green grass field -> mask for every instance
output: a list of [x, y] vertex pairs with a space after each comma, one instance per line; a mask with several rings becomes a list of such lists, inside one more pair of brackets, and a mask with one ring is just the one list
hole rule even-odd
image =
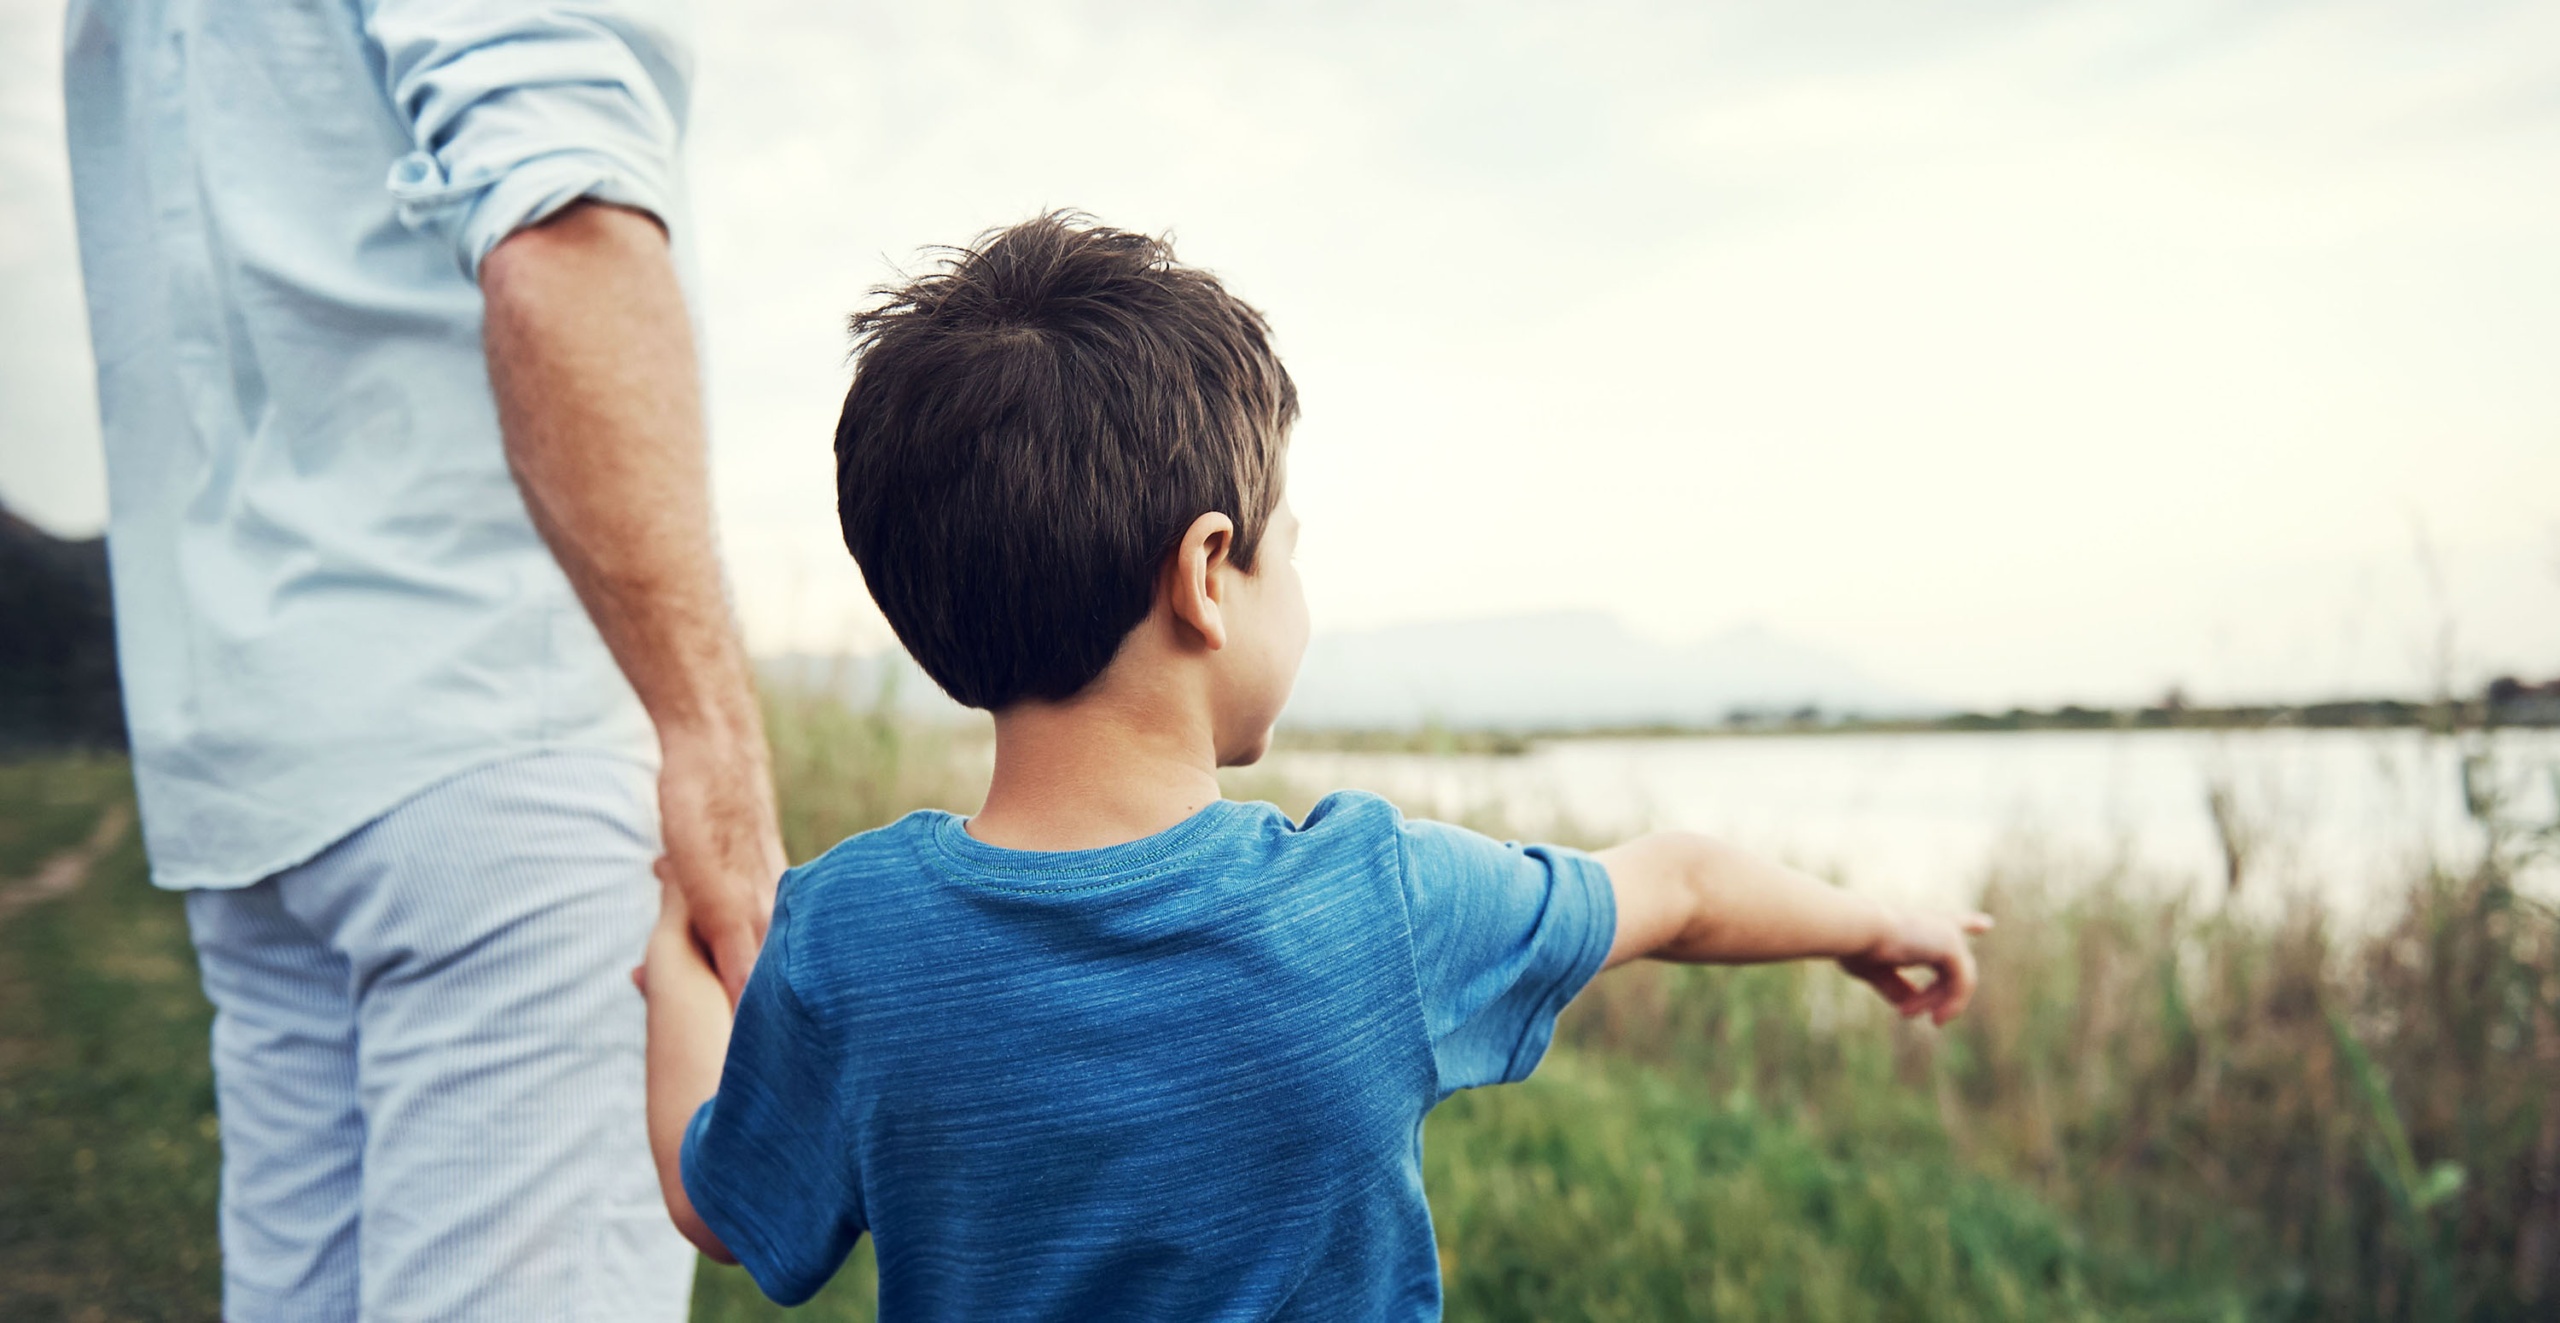
[[[128, 831], [78, 889], [0, 920], [0, 1317], [14, 1320], [207, 1319], [215, 1316], [218, 1256], [213, 1215], [218, 1169], [218, 1137], [207, 1057], [208, 1010], [199, 992], [181, 904], [148, 888], [138, 837]], [[99, 812], [130, 798], [128, 776], [120, 759], [0, 765], [0, 878], [24, 879], [52, 854], [87, 838]]]
[[[1535, 1080], [1453, 1099], [1426, 1130], [1426, 1165], [1453, 1319], [1909, 1320], [2546, 1318], [2556, 1192], [2541, 1182], [2560, 1161], [2560, 923], [2503, 887], [2494, 859], [2477, 875], [2420, 879], [2400, 923], [2362, 943], [2329, 938], [2315, 916], [2270, 931], [2140, 900], [2098, 878], [2063, 888], [2016, 875], [1992, 877], [2005, 917], [1978, 1012], [1945, 1035], [1891, 1024], [1824, 970], [1629, 970], [1608, 976], [1574, 1008]], [[210, 1319], [218, 1299], [213, 1215], [219, 1142], [204, 1054], [207, 1023], [177, 898], [151, 890], [130, 833], [78, 889], [0, 919], [0, 1319]], [[794, 857], [918, 802], [954, 802], [968, 782], [945, 738], [826, 706], [777, 713], [778, 763]], [[100, 812], [130, 796], [121, 762], [64, 760], [0, 766], [0, 885], [88, 835]], [[771, 1307], [738, 1272], [704, 1265], [695, 1296], [696, 1319], [870, 1319], [873, 1282], [867, 1246], [818, 1300], [796, 1312]]]

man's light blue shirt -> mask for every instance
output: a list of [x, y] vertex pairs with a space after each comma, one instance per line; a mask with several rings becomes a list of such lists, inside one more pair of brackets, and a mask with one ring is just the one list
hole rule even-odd
[[69, 140], [110, 481], [109, 536], [125, 697], [154, 880], [166, 887], [242, 886], [301, 862], [424, 787], [474, 766], [537, 750], [574, 748], [656, 759], [647, 718], [533, 527], [507, 468], [482, 351], [478, 264], [501, 239], [583, 197], [644, 209], [685, 239], [679, 157], [691, 64], [674, 12], [652, 3], [508, 3], [503, 0], [73, 0], [65, 39]]

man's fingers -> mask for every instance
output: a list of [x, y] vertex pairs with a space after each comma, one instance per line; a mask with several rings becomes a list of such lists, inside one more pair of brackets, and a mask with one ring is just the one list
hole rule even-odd
[[1991, 915], [1981, 912], [1971, 912], [1961, 917], [1958, 924], [1967, 935], [1978, 935], [1990, 931], [1995, 925], [1996, 921]]
[[671, 922], [688, 915], [690, 908], [689, 899], [679, 881], [671, 859], [662, 854], [653, 862], [653, 872], [661, 884], [661, 922]]

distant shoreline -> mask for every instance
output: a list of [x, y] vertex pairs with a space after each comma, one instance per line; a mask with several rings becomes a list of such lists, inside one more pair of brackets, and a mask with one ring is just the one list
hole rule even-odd
[[1427, 724], [1411, 730], [1282, 726], [1275, 736], [1276, 749], [1344, 752], [1520, 754], [1539, 743], [1568, 740], [1633, 739], [1733, 739], [1884, 734], [1998, 734], [2036, 732], [2424, 729], [2445, 733], [2499, 729], [2560, 729], [2560, 695], [2533, 693], [2510, 701], [2365, 699], [2289, 704], [2101, 708], [2073, 704], [2047, 709], [2014, 708], [1998, 713], [1958, 712], [1930, 716], [1879, 718], [1805, 710], [1787, 713], [1738, 713], [1719, 723], [1638, 723], [1508, 729]]

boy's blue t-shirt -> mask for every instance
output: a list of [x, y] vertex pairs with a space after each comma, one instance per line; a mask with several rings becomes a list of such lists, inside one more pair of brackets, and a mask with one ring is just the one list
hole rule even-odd
[[980, 843], [951, 815], [924, 811], [848, 840], [786, 877], [765, 948], [741, 1002], [718, 1094], [697, 1113], [683, 1143], [682, 1178], [694, 1206], [774, 1300], [797, 1304], [825, 1283], [865, 1231], [876, 1239], [882, 1319], [1401, 1319], [1437, 1317], [1441, 1287], [1419, 1162], [1423, 1115], [1456, 1089], [1524, 1079], [1545, 1051], [1557, 1013], [1602, 965], [1616, 928], [1606, 870], [1577, 850], [1507, 844], [1437, 822], [1408, 822], [1377, 796], [1330, 796], [1297, 825], [1272, 806], [1221, 801], [1157, 836], [1104, 849], [1048, 854]]

